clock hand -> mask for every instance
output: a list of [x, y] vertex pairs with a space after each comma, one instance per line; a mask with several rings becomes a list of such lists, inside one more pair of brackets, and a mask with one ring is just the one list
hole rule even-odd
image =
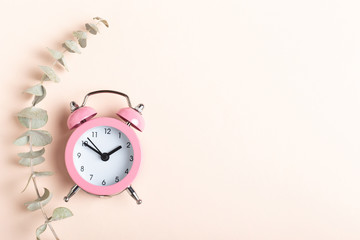
[[122, 148], [121, 144], [120, 146], [117, 147], [111, 151], [106, 154], [110, 155], [114, 153]]
[[102, 153], [91, 140], [91, 139], [87, 137], [87, 138], [95, 148], [96, 149], [94, 149], [87, 144], [88, 147], [97, 152], [100, 156], [102, 161], [104, 161], [104, 162], [109, 160], [109, 154], [107, 153]]
[[102, 155], [102, 153], [97, 147], [91, 140], [88, 136], [87, 138], [95, 148], [100, 155]]
[[102, 155], [102, 153], [97, 150], [85, 142], [84, 141], [84, 145], [88, 147], [92, 150], [99, 154], [100, 155]]

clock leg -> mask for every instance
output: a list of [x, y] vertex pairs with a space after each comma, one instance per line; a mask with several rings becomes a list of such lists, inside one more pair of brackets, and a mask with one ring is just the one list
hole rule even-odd
[[81, 188], [77, 185], [74, 185], [70, 190], [68, 194], [66, 194], [68, 195], [64, 197], [64, 201], [67, 202], [69, 201], [72, 196], [76, 193], [77, 193], [77, 191]]
[[131, 185], [127, 188], [127, 189], [131, 197], [136, 201], [138, 205], [142, 203], [142, 201], [138, 196], [134, 189], [133, 189]]

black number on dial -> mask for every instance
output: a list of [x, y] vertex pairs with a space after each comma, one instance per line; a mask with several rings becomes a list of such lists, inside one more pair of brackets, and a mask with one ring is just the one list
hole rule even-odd
[[106, 183], [105, 178], [102, 182], [102, 185], [106, 185]]
[[92, 137], [97, 137], [97, 132], [92, 132]]
[[119, 182], [120, 181], [119, 176], [116, 176], [115, 181], [115, 182]]
[[90, 180], [92, 180], [93, 176], [93, 174], [90, 174]]
[[88, 141], [82, 141], [82, 146], [85, 146], [85, 143], [87, 146], [88, 142]]
[[119, 138], [121, 138], [121, 132], [119, 132]]
[[105, 129], [105, 134], [110, 134], [111, 133], [111, 129], [109, 128], [105, 128], [104, 131]]
[[80, 171], [83, 172], [84, 172], [84, 166], [81, 166]]
[[81, 152], [77, 153], [77, 157], [80, 158], [81, 157], [81, 153], [79, 153]]
[[130, 142], [127, 142], [127, 148], [130, 148], [130, 144], [131, 146]]
[[129, 172], [127, 168], [125, 172], [127, 175]]
[[130, 161], [133, 161], [133, 157], [134, 156], [130, 155]]

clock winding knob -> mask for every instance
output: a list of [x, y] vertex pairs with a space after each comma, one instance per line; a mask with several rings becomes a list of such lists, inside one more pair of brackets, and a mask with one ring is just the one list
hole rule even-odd
[[79, 108], [79, 106], [76, 102], [72, 101], [70, 103], [70, 108], [71, 112], [73, 112]]
[[134, 109], [140, 113], [142, 113], [143, 109], [144, 109], [144, 105], [142, 104], [138, 104]]

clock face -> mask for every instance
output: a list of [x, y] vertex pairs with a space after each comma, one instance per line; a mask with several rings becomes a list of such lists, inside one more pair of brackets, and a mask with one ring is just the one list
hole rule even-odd
[[96, 126], [87, 130], [79, 137], [74, 146], [73, 153], [73, 159], [74, 165], [79, 175], [87, 182], [93, 185], [100, 186], [108, 186], [113, 185], [119, 182], [128, 175], [132, 167], [134, 159], [134, 152], [132, 144], [127, 136], [123, 132], [116, 128], [111, 126]]

